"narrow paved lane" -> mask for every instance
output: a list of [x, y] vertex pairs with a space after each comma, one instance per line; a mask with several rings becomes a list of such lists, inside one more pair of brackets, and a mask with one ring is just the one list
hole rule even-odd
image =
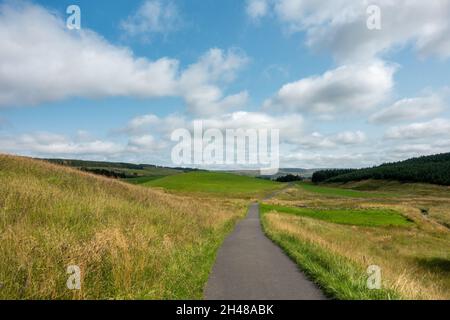
[[321, 291], [298, 270], [297, 265], [284, 254], [281, 249], [266, 237], [262, 230], [259, 215], [259, 204], [252, 204], [247, 217], [237, 225], [234, 231], [225, 241], [219, 252], [214, 266], [205, 290], [205, 300], [279, 300], [283, 299], [290, 300], [315, 300], [326, 299]]

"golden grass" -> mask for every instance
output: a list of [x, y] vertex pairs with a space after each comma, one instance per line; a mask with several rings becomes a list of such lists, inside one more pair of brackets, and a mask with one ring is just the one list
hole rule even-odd
[[[0, 298], [9, 299], [200, 299], [213, 263], [216, 251], [225, 236], [245, 213], [245, 203], [239, 201], [170, 195], [157, 191], [116, 181], [31, 159], [4, 155], [0, 155]], [[68, 290], [66, 268], [70, 265], [78, 265], [82, 272], [82, 289], [78, 291]]]
[[[305, 217], [276, 213], [269, 213], [265, 215], [266, 228], [271, 232], [289, 235], [304, 243], [312, 243], [317, 244], [332, 254], [344, 257], [364, 270], [370, 265], [374, 264], [382, 267], [383, 287], [397, 291], [405, 299], [450, 299], [450, 230], [443, 225], [441, 220], [435, 219], [433, 215], [425, 216], [421, 214], [420, 208], [427, 200], [431, 213], [436, 210], [437, 203], [441, 209], [440, 214], [444, 216], [444, 220], [450, 216], [450, 198], [445, 192], [441, 193], [438, 200], [436, 192], [432, 195], [415, 193], [410, 188], [408, 194], [399, 191], [402, 195], [393, 199], [365, 199], [331, 198], [307, 192], [297, 187], [293, 187], [286, 190], [270, 203], [292, 206], [331, 208], [384, 208], [397, 210], [414, 221], [416, 226], [405, 228], [387, 228], [363, 227], [339, 225]], [[445, 211], [442, 202], [449, 204]]]

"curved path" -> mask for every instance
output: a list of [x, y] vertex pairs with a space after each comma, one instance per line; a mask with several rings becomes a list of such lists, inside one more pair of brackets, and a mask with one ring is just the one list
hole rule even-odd
[[224, 242], [218, 253], [217, 258], [205, 290], [205, 299], [210, 300], [319, 300], [326, 298], [315, 284], [308, 280], [304, 274], [300, 272], [296, 264], [289, 259], [277, 245], [267, 238], [263, 232], [259, 216], [259, 204], [252, 204], [247, 217], [237, 225], [234, 231]]

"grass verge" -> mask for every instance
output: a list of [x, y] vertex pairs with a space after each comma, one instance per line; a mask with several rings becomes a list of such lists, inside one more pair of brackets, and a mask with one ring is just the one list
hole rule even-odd
[[[238, 220], [246, 214], [246, 204], [241, 201], [173, 195], [93, 175], [31, 159], [0, 155], [0, 299], [202, 299], [203, 289], [215, 259], [215, 255], [223, 240]], [[68, 265], [78, 265], [81, 270], [81, 291], [67, 290], [66, 283], [69, 277], [66, 273]]]
[[381, 300], [400, 299], [399, 293], [391, 289], [371, 290], [367, 288], [367, 275], [364, 269], [345, 258], [335, 254], [325, 249], [318, 244], [310, 241], [306, 241], [290, 233], [286, 232], [272, 221], [277, 218], [272, 214], [262, 212], [262, 220], [263, 228], [268, 237], [282, 248], [314, 282], [318, 284], [327, 296], [331, 298], [345, 300]]

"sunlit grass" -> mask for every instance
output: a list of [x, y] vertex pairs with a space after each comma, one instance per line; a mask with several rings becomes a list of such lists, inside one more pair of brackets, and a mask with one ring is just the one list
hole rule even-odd
[[297, 184], [300, 187], [306, 191], [322, 195], [329, 196], [341, 197], [362, 198], [375, 198], [390, 197], [394, 196], [393, 194], [383, 193], [379, 193], [367, 192], [355, 190], [347, 189], [343, 188], [329, 187], [321, 185], [315, 185], [311, 183], [302, 182]]
[[284, 185], [272, 181], [226, 173], [197, 171], [199, 172], [193, 172], [171, 176], [145, 183], [142, 185], [153, 187], [158, 187], [173, 191], [191, 193], [200, 193], [213, 195], [221, 197], [230, 197], [245, 198], [260, 197], [274, 190], [281, 189]]
[[[269, 237], [279, 244], [325, 291], [333, 297], [341, 299], [450, 299], [450, 251], [448, 250], [450, 241], [450, 231], [442, 221], [450, 221], [450, 195], [447, 187], [427, 185], [393, 183], [384, 181], [374, 182], [358, 182], [354, 187], [372, 190], [382, 193], [393, 193], [396, 197], [364, 197], [352, 198], [344, 196], [330, 196], [318, 193], [309, 192], [297, 185], [289, 188], [267, 202], [268, 207], [263, 210], [263, 224]], [[403, 219], [415, 221], [399, 227], [388, 227], [374, 224], [389, 222], [391, 218], [370, 216], [381, 220], [360, 224], [354, 223], [354, 215], [349, 213], [369, 212], [373, 210], [379, 210], [399, 213]], [[367, 278], [366, 270], [369, 265], [379, 265], [382, 272], [382, 284], [384, 291], [368, 292], [363, 280]], [[339, 223], [332, 214], [342, 210], [339, 214], [347, 221]], [[423, 208], [427, 208], [427, 215], [423, 214]], [[344, 184], [346, 188], [352, 187], [352, 184]], [[339, 186], [333, 185], [333, 190]]]
[[342, 224], [375, 227], [388, 226], [409, 226], [413, 224], [412, 221], [393, 210], [383, 209], [339, 209], [307, 208], [290, 207], [284, 206], [263, 204], [260, 209], [264, 212], [269, 212], [273, 211], [277, 212], [286, 213], [318, 219], [340, 224]]
[[[247, 204], [238, 201], [169, 195], [162, 192], [92, 175], [30, 159], [0, 155], [0, 299], [200, 299], [217, 251], [225, 236], [245, 213]], [[78, 265], [82, 272], [82, 291], [71, 291], [66, 288], [67, 275], [66, 270], [68, 265]]]

